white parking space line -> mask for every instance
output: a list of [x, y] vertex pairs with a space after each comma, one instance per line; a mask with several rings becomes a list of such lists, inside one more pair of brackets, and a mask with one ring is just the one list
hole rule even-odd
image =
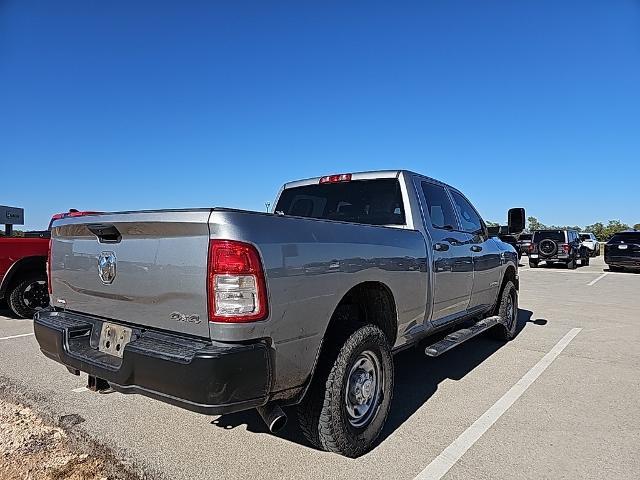
[[421, 472], [416, 476], [414, 480], [439, 480], [449, 471], [475, 442], [497, 421], [551, 364], [582, 329], [578, 328], [573, 328], [535, 365], [506, 393], [479, 418], [457, 438]]
[[[581, 274], [592, 275], [599, 272], [595, 271], [585, 271], [567, 270], [563, 268], [549, 268], [541, 267], [533, 269], [520, 267], [519, 273], [527, 272], [536, 273], [551, 273], [555, 275], [560, 274], [565, 274], [572, 275]], [[625, 274], [616, 272], [615, 274]], [[611, 273], [610, 271], [605, 273]]]
[[0, 340], [6, 340], [24, 337], [30, 336], [34, 335], [33, 331], [32, 333], [28, 333], [24, 334], [15, 335], [4, 337], [0, 337]]
[[80, 393], [85, 392], [90, 390], [86, 387], [78, 387], [80, 388], [75, 388], [71, 390], [75, 393]]
[[587, 284], [589, 286], [591, 286], [598, 282], [598, 281], [602, 279], [608, 275], [608, 272], [606, 272], [601, 275]]

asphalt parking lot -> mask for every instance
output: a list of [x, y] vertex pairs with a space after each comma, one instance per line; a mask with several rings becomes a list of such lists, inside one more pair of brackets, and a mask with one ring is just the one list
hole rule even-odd
[[32, 334], [32, 321], [10, 318], [6, 311], [0, 312], [0, 374], [36, 399], [45, 410], [57, 416], [75, 414], [80, 421], [77, 427], [155, 472], [172, 479], [213, 478], [314, 478], [385, 479], [440, 478], [436, 466], [444, 464], [451, 467], [442, 478], [504, 479], [523, 478], [640, 478], [640, 401], [640, 274], [608, 272], [601, 256], [592, 260], [591, 265], [571, 271], [563, 267], [530, 269], [524, 256], [521, 269], [520, 332], [514, 340], [504, 345], [482, 335], [436, 359], [425, 357], [419, 349], [396, 355], [396, 385], [392, 410], [382, 441], [371, 453], [354, 460], [311, 449], [291, 420], [284, 432], [272, 436], [254, 411], [214, 418], [192, 413], [139, 396], [93, 394], [85, 390], [86, 376], [76, 377], [42, 355]]

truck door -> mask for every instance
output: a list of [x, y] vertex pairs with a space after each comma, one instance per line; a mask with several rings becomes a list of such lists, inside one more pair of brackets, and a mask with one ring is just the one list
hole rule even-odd
[[496, 300], [501, 278], [501, 252], [494, 240], [489, 237], [484, 223], [475, 209], [465, 197], [454, 189], [450, 190], [456, 212], [463, 230], [471, 235], [471, 240], [468, 246], [473, 256], [473, 287], [469, 307], [469, 311], [485, 311], [490, 308]]
[[470, 247], [471, 235], [461, 231], [449, 196], [444, 186], [436, 183], [420, 180], [420, 191], [423, 208], [424, 225], [432, 240], [432, 261], [433, 303], [431, 320], [434, 325], [441, 325], [466, 313], [472, 288], [473, 274], [472, 254]]

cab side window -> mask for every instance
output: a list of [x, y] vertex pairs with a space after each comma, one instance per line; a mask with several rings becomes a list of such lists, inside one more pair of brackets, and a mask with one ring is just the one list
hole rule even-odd
[[454, 190], [450, 190], [456, 210], [457, 210], [462, 225], [462, 229], [466, 232], [475, 233], [482, 231], [482, 221], [469, 202], [460, 194]]
[[457, 223], [453, 207], [445, 189], [443, 186], [426, 182], [422, 182], [422, 188], [432, 225], [434, 228], [453, 230], [457, 229]]

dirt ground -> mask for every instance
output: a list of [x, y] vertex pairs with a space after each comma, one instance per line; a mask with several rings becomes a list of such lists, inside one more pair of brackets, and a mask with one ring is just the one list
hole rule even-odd
[[15, 401], [0, 398], [0, 480], [34, 479], [61, 480], [104, 480], [118, 479], [135, 480], [143, 478], [118, 459], [104, 447], [75, 437], [73, 433], [64, 428], [64, 424], [73, 425], [73, 419], [62, 418], [58, 425], [39, 414], [30, 407]]

